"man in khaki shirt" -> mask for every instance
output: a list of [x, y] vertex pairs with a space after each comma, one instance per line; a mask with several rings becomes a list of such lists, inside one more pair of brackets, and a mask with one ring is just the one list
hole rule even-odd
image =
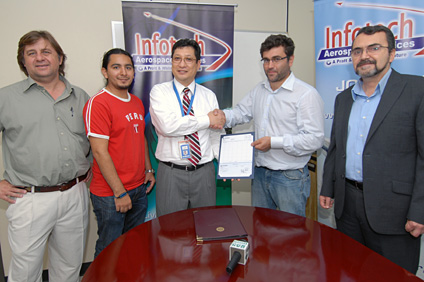
[[78, 281], [85, 243], [88, 220], [88, 196], [85, 181], [89, 179], [90, 162], [89, 157], [89, 144], [85, 134], [82, 112], [83, 107], [89, 96], [81, 89], [70, 84], [64, 77], [64, 71], [66, 56], [60, 46], [48, 31], [31, 31], [20, 38], [18, 49], [18, 63], [21, 69], [29, 78], [0, 89], [0, 130], [2, 134], [3, 158], [5, 170], [4, 179], [0, 181], [0, 198], [10, 203], [6, 213], [9, 222], [8, 235], [12, 253], [12, 257], [7, 281], [41, 281], [44, 251], [48, 240], [49, 260], [49, 281]]

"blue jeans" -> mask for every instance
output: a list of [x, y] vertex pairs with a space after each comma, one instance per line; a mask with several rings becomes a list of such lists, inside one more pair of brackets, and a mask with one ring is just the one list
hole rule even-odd
[[305, 211], [306, 203], [310, 193], [310, 178], [307, 164], [303, 169], [287, 170], [272, 170], [262, 167], [255, 167], [254, 178], [252, 181], [252, 206], [261, 207], [273, 209], [277, 209], [302, 216], [305, 216]]
[[93, 209], [97, 219], [98, 233], [99, 238], [96, 242], [95, 251], [95, 256], [96, 258], [101, 251], [122, 234], [144, 222], [147, 209], [147, 205], [146, 184], [143, 184], [138, 187], [128, 192], [132, 202], [132, 209], [125, 213], [121, 213], [116, 211], [114, 196], [103, 197], [97, 196], [91, 193], [91, 198]]

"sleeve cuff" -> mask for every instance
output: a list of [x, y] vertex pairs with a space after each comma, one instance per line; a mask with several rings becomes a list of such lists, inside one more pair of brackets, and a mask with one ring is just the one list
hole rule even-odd
[[271, 148], [276, 149], [280, 149], [284, 147], [284, 137], [283, 137], [277, 136], [279, 137], [271, 137]]
[[198, 122], [198, 126], [199, 126], [198, 130], [202, 129], [206, 129], [209, 128], [210, 122], [208, 115], [203, 115], [205, 116], [200, 116], [196, 117]]

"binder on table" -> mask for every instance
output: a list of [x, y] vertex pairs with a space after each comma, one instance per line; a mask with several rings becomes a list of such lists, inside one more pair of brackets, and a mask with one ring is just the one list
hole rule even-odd
[[208, 241], [230, 239], [244, 238], [247, 237], [247, 233], [243, 225], [240, 220], [236, 211], [232, 208], [219, 208], [221, 209], [199, 210], [194, 211], [194, 219], [196, 234], [196, 240], [200, 242], [203, 241]]

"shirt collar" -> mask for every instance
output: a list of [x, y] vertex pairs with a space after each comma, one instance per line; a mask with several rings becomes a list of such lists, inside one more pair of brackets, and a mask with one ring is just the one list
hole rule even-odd
[[[29, 75], [25, 81], [25, 83], [23, 91], [24, 93], [28, 91], [31, 87], [36, 86], [45, 88], [40, 85], [34, 80], [33, 80]], [[63, 83], [64, 81], [66, 93], [73, 93], [74, 89], [71, 84], [70, 84], [66, 78], [60, 75], [59, 78]]]
[[263, 83], [264, 87], [270, 91], [270, 92], [274, 93], [278, 92], [281, 88], [291, 91], [293, 91], [296, 78], [293, 72], [291, 70], [290, 74], [280, 87], [274, 91], [272, 89], [270, 85], [269, 80], [265, 80]]
[[[173, 82], [174, 82], [176, 88], [180, 96], [183, 95], [182, 93], [185, 87], [186, 88], [186, 86], [185, 86], [180, 83], [174, 78]], [[187, 88], [189, 88], [192, 94], [193, 92], [194, 94], [195, 85], [196, 83], [194, 79], [191, 84], [187, 86]]]
[[128, 102], [131, 101], [131, 96], [129, 92], [127, 90], [127, 98], [123, 98], [119, 97], [111, 92], [105, 88], [102, 89], [102, 90], [115, 98], [124, 102]]
[[[382, 78], [379, 82], [374, 93], [371, 97], [381, 95], [384, 91], [392, 71], [391, 67], [387, 72]], [[354, 101], [356, 100], [357, 96], [366, 96], [366, 95], [363, 90], [363, 80], [359, 79], [352, 89], [351, 94], [352, 92], [352, 97]]]

